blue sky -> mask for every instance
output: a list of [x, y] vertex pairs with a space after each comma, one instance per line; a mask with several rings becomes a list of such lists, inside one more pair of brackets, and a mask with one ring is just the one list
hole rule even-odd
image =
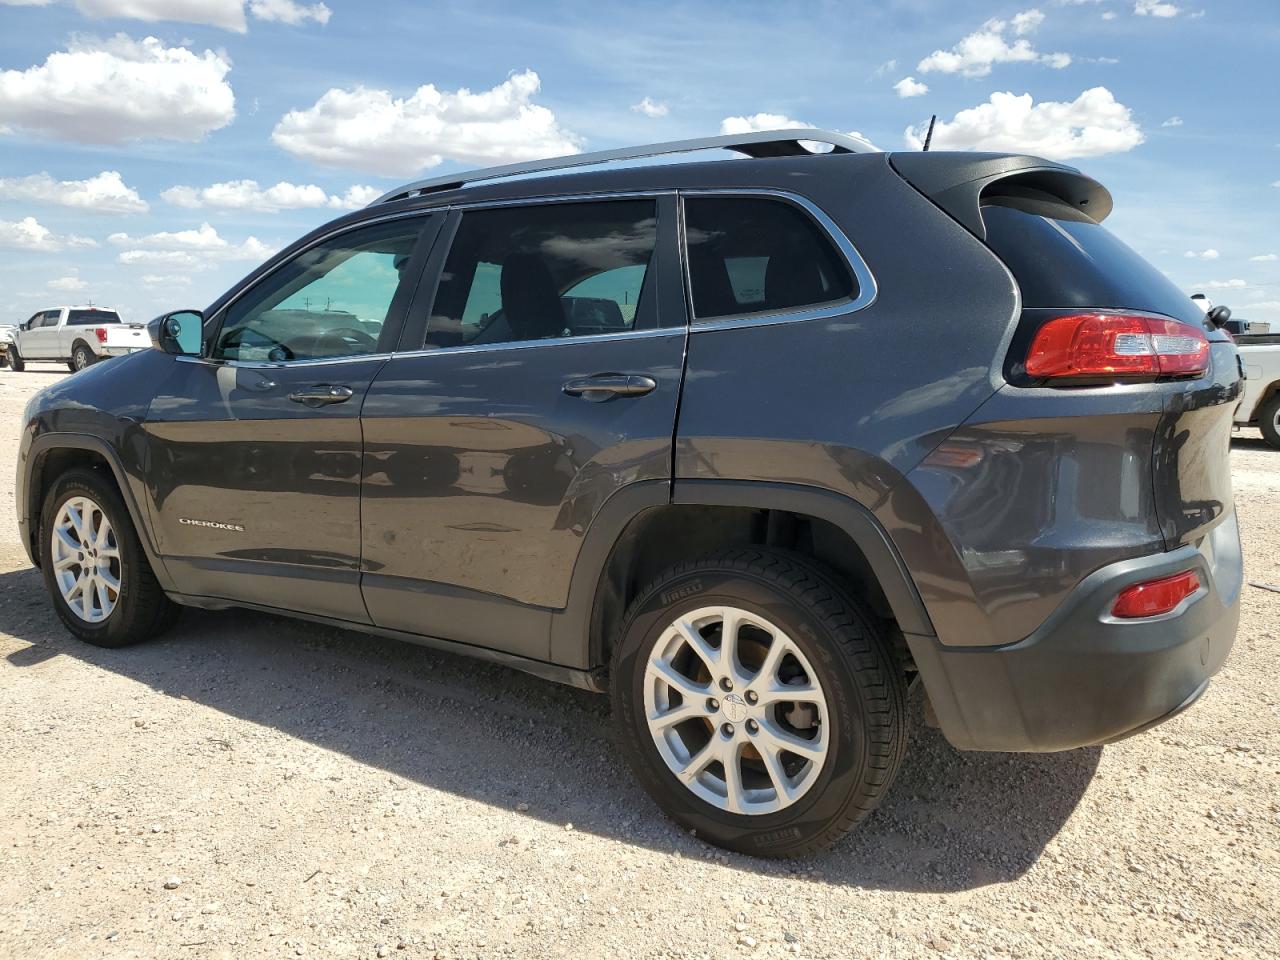
[[1117, 198], [1109, 226], [1190, 292], [1200, 289], [1245, 317], [1280, 321], [1280, 56], [1280, 5], [1273, 0], [1112, 0], [825, 2], [646, 3], [560, 2], [307, 3], [288, 0], [0, 0], [0, 323], [23, 319], [37, 308], [92, 299], [141, 320], [175, 307], [204, 306], [276, 247], [406, 179], [511, 159], [701, 135], [793, 121], [864, 135], [884, 150], [906, 149], [931, 112], [939, 115], [939, 147], [1015, 149], [1064, 159], [1102, 180]]

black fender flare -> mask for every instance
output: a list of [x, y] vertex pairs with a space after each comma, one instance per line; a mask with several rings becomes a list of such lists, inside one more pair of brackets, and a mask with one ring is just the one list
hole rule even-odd
[[32, 477], [50, 452], [69, 449], [89, 451], [101, 456], [111, 471], [152, 569], [162, 588], [168, 591], [174, 590], [174, 585], [153, 542], [150, 524], [146, 522], [146, 515], [137, 501], [132, 485], [116, 450], [102, 438], [85, 434], [51, 432], [38, 435], [26, 450], [26, 460], [18, 472], [15, 498], [19, 511], [19, 527], [24, 545], [33, 564], [38, 566], [39, 552], [33, 541], [37, 532], [33, 527], [33, 520], [40, 506], [35, 500], [37, 495], [43, 498], [44, 491], [36, 491], [32, 485]]
[[587, 531], [573, 571], [566, 608], [552, 615], [550, 661], [587, 670], [604, 665], [592, 662], [595, 652], [591, 636], [597, 592], [611, 552], [631, 521], [649, 509], [675, 503], [780, 510], [823, 519], [847, 533], [862, 552], [876, 576], [902, 632], [929, 638], [936, 634], [913, 579], [885, 529], [867, 507], [845, 495], [813, 486], [774, 482], [690, 479], [674, 481], [643, 481], [630, 484], [615, 492], [600, 508]]

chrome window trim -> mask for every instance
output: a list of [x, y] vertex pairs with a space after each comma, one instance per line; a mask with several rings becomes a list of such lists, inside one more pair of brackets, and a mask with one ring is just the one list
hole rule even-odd
[[[285, 265], [333, 238], [370, 226], [402, 219], [419, 218], [426, 219], [432, 216], [447, 214], [451, 208], [446, 206], [404, 211], [373, 217], [332, 229], [318, 237], [310, 244], [289, 257], [281, 259], [260, 276], [237, 292], [208, 320], [216, 320], [214, 339], [220, 334], [228, 311], [246, 294], [257, 287]], [[250, 365], [278, 367], [305, 364], [321, 364], [341, 361], [346, 362], [357, 359], [390, 356], [388, 352], [377, 354], [361, 354], [343, 358], [319, 358], [276, 362], [227, 360], [204, 356], [203, 351], [200, 357], [183, 356], [178, 358], [190, 362], [204, 362], [215, 365], [243, 366]]]
[[[703, 331], [828, 319], [862, 310], [874, 302], [879, 292], [875, 277], [855, 246], [825, 211], [807, 197], [787, 191], [768, 188], [692, 188], [679, 191], [679, 238], [690, 320], [689, 329], [691, 333]], [[836, 247], [854, 276], [858, 289], [856, 297], [807, 306], [802, 308], [768, 312], [756, 311], [701, 320], [695, 314], [692, 294], [693, 286], [688, 262], [685, 208], [685, 197], [764, 197], [791, 203], [805, 211]]]
[[178, 355], [174, 358], [182, 362], [203, 364], [211, 366], [256, 369], [274, 369], [319, 366], [377, 360], [384, 361], [390, 358], [393, 354], [389, 352], [370, 354], [357, 354], [347, 356], [278, 361], [226, 360], [185, 355]]
[[573, 203], [618, 200], [637, 200], [652, 199], [656, 202], [659, 197], [678, 195], [676, 189], [638, 189], [631, 191], [582, 192], [565, 194], [546, 194], [530, 197], [467, 201], [451, 203], [447, 209], [464, 213], [471, 210], [520, 206], [535, 206], [556, 203]]
[[390, 358], [395, 359], [408, 357], [439, 356], [490, 352], [595, 342], [606, 342], [686, 334], [689, 328], [681, 327], [663, 327], [614, 333], [548, 338], [535, 340], [509, 341], [490, 344], [475, 344], [423, 349], [391, 353]]

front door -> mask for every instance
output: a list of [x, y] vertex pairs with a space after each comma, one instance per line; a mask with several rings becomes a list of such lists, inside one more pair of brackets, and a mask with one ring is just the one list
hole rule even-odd
[[440, 218], [419, 216], [378, 222], [324, 239], [279, 265], [235, 298], [206, 328], [215, 330], [200, 359], [174, 358], [167, 382], [162, 384], [147, 415], [154, 521], [159, 548], [181, 591], [361, 622], [368, 620], [358, 586], [361, 450], [360, 405], [397, 337]]
[[[592, 518], [609, 495], [630, 481], [668, 480], [685, 342], [683, 297], [676, 268], [673, 197], [643, 197], [471, 209], [451, 214], [452, 245], [434, 253], [426, 276], [441, 276], [427, 327], [379, 372], [364, 406], [363, 586], [370, 617], [380, 626], [485, 646], [528, 657], [547, 659], [551, 611], [564, 606], [579, 546]], [[659, 259], [674, 282], [660, 281]]]
[[58, 327], [61, 315], [61, 310], [48, 310], [35, 315], [29, 322], [29, 328], [20, 334], [20, 353], [26, 359], [58, 359]]

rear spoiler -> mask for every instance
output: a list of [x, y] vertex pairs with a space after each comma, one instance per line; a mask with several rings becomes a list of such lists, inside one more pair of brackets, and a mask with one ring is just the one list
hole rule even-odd
[[984, 197], [997, 196], [1006, 190], [1017, 192], [1033, 190], [1051, 195], [1099, 223], [1109, 215], [1113, 207], [1112, 195], [1101, 184], [1074, 168], [1029, 156], [962, 152], [892, 153], [888, 159], [894, 170], [910, 184], [982, 240], [986, 240], [986, 229], [981, 214], [981, 204]]

